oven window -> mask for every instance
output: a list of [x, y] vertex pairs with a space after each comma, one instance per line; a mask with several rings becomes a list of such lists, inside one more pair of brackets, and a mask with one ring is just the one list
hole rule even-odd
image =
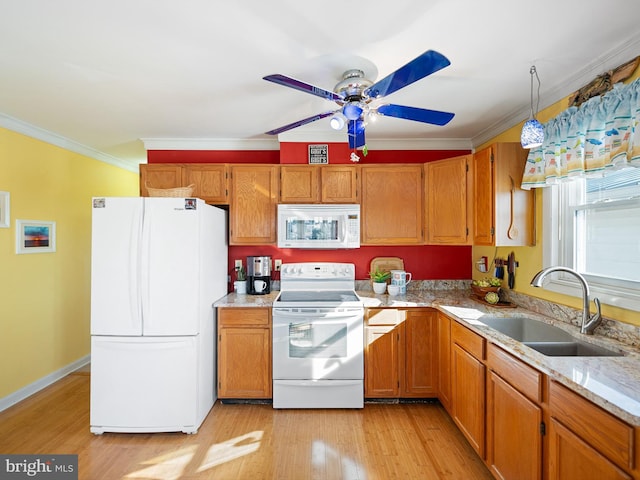
[[308, 323], [289, 323], [289, 358], [343, 358], [347, 356], [347, 324]]
[[338, 226], [338, 219], [324, 218], [317, 218], [313, 219], [286, 219], [286, 240], [338, 240], [339, 231]]

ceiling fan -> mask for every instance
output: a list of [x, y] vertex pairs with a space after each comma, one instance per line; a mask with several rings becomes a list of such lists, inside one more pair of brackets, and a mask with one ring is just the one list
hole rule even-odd
[[369, 105], [374, 100], [379, 99], [432, 74], [450, 65], [450, 61], [443, 55], [433, 50], [428, 50], [416, 58], [376, 83], [365, 78], [363, 70], [353, 69], [345, 71], [342, 80], [330, 91], [280, 74], [266, 75], [263, 79], [272, 82], [336, 102], [340, 108], [318, 114], [266, 132], [266, 134], [275, 135], [333, 115], [331, 122], [332, 128], [341, 129], [347, 120], [349, 147], [355, 149], [365, 146], [365, 134], [364, 129], [368, 119], [375, 115], [382, 115], [438, 125], [445, 125], [454, 117], [452, 113], [392, 104], [383, 104], [376, 107]]

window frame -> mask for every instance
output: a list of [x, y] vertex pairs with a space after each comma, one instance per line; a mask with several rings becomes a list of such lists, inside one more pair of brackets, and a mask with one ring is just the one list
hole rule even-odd
[[[542, 212], [543, 240], [543, 268], [560, 265], [575, 269], [575, 261], [573, 248], [575, 235], [574, 228], [565, 228], [565, 216], [572, 216], [575, 208], [568, 205], [567, 196], [562, 197], [559, 185], [553, 185], [543, 188], [543, 208]], [[640, 311], [640, 289], [628, 287], [628, 283], [593, 275], [584, 275], [589, 285], [591, 299], [596, 297], [604, 304], [634, 311]], [[554, 292], [572, 296], [582, 298], [582, 288], [576, 278], [562, 272], [551, 275], [545, 283], [544, 288]], [[579, 182], [568, 181], [562, 184], [564, 188], [577, 189]], [[572, 195], [580, 195], [574, 191]]]

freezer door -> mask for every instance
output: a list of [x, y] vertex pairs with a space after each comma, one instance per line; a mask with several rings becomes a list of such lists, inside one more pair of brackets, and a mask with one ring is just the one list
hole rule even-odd
[[92, 211], [91, 300], [91, 333], [101, 335], [142, 335], [141, 308], [139, 290], [139, 258], [142, 230], [143, 204], [142, 199], [134, 197], [110, 198], [93, 198]]
[[194, 335], [199, 333], [199, 302], [200, 268], [208, 268], [200, 263], [200, 222], [201, 210], [207, 207], [202, 200], [178, 198], [146, 198], [143, 227], [142, 286], [143, 334], [156, 336], [161, 335]]
[[159, 338], [135, 337], [97, 337], [92, 337], [90, 421], [92, 433], [115, 432], [145, 432], [176, 431], [195, 432], [201, 419], [197, 419], [197, 337]]

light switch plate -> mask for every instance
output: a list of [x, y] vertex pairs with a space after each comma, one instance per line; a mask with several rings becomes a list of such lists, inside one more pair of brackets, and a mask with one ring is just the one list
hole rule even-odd
[[235, 268], [238, 268], [242, 267], [242, 260], [240, 259], [236, 259], [235, 262]]

